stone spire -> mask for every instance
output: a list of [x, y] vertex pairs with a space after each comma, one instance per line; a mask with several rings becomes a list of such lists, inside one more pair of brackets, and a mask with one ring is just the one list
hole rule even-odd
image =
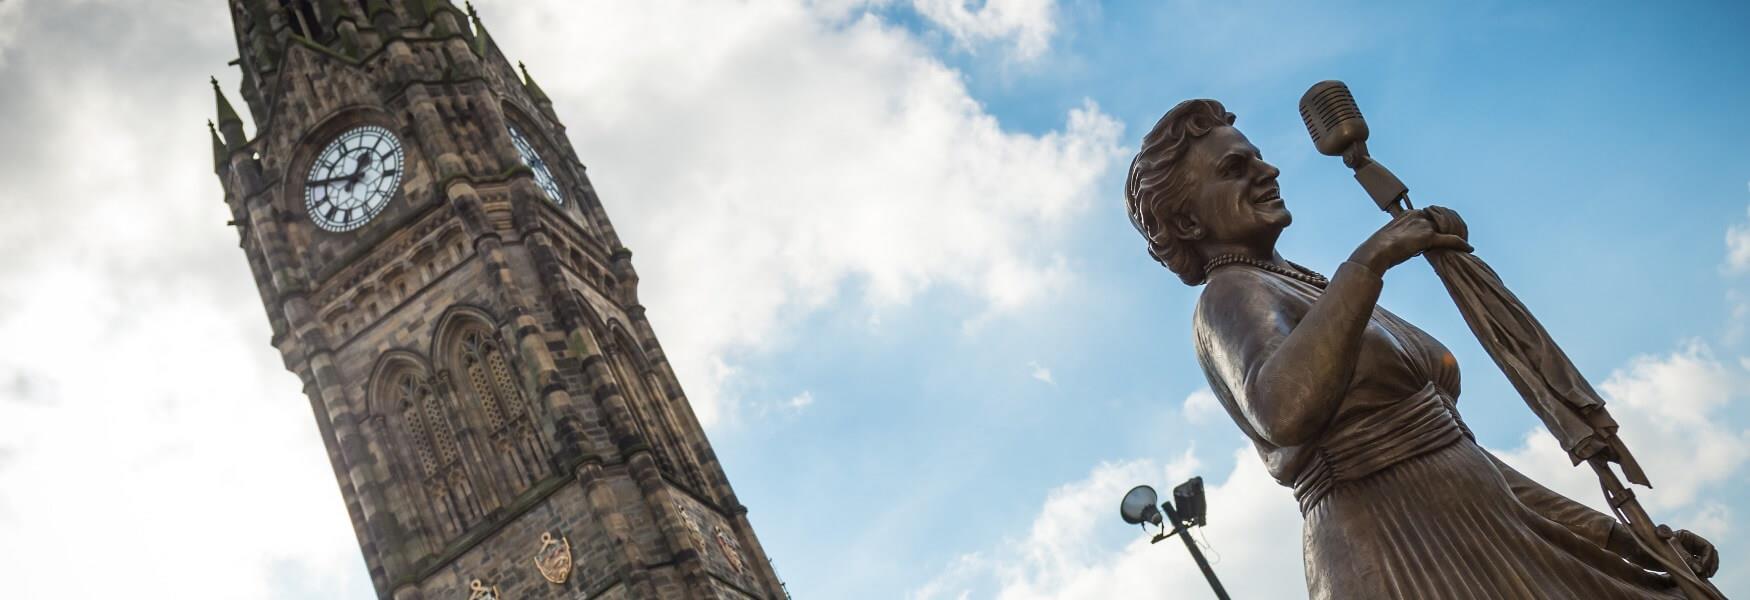
[[214, 92], [218, 116], [218, 127], [223, 133], [227, 148], [234, 149], [241, 147], [247, 140], [243, 130], [242, 120], [224, 95], [215, 77], [210, 78]]
[[475, 32], [474, 51], [478, 56], [485, 57], [493, 44], [488, 33], [471, 2], [466, 2], [465, 5]]
[[523, 62], [518, 61], [518, 66], [523, 75], [526, 90], [537, 103], [545, 105], [551, 105], [551, 101], [544, 91], [535, 81], [529, 73]]

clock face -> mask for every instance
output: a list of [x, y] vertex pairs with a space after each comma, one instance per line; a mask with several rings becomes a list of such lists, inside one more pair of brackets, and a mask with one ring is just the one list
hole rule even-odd
[[358, 228], [380, 213], [398, 190], [403, 171], [403, 150], [398, 139], [388, 130], [379, 126], [361, 126], [343, 133], [326, 146], [313, 163], [305, 182], [306, 207], [312, 222], [326, 231], [343, 232]]
[[518, 152], [522, 162], [532, 170], [537, 184], [554, 204], [562, 206], [564, 201], [557, 182], [545, 161], [540, 157], [526, 136], [514, 126], [509, 126], [509, 132]]

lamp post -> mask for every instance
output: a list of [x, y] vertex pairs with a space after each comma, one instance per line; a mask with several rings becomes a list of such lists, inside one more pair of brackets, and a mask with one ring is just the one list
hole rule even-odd
[[[1187, 549], [1209, 583], [1218, 600], [1230, 600], [1228, 596], [1208, 562], [1190, 536], [1189, 527], [1205, 525], [1206, 507], [1201, 477], [1194, 477], [1174, 489], [1174, 497], [1178, 504], [1177, 511], [1172, 501], [1160, 502], [1157, 507], [1158, 495], [1152, 487], [1145, 485], [1135, 487], [1126, 494], [1121, 503], [1121, 516], [1126, 523], [1143, 525], [1152, 524], [1162, 527], [1152, 540], [1151, 544], [1179, 534]], [[1173, 526], [1170, 533], [1165, 530], [1169, 522]]]

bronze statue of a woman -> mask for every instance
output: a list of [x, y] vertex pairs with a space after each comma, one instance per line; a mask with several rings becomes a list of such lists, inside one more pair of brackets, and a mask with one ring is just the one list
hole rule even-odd
[[[1456, 359], [1438, 340], [1376, 305], [1387, 270], [1427, 250], [1471, 250], [1459, 215], [1438, 207], [1407, 211], [1366, 239], [1329, 279], [1279, 256], [1274, 245], [1292, 218], [1278, 190], [1277, 171], [1233, 125], [1234, 116], [1215, 100], [1190, 100], [1170, 110], [1144, 139], [1126, 184], [1129, 216], [1148, 241], [1149, 253], [1189, 285], [1206, 284], [1193, 316], [1196, 351], [1210, 386], [1235, 424], [1252, 440], [1272, 477], [1293, 490], [1304, 518], [1303, 547], [1309, 596], [1319, 599], [1676, 598], [1680, 594], [1652, 558], [1612, 518], [1555, 493], [1517, 472], [1477, 445], [1456, 410], [1460, 382]], [[1711, 543], [1685, 530], [1676, 533], [1696, 572], [1709, 577], [1719, 566]]]

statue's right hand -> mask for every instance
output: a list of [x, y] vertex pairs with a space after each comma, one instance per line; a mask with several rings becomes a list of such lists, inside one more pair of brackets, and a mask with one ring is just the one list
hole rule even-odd
[[1473, 249], [1463, 236], [1440, 232], [1433, 219], [1422, 208], [1402, 212], [1378, 230], [1358, 247], [1351, 256], [1350, 260], [1361, 264], [1380, 274], [1397, 265], [1428, 250], [1449, 249], [1470, 253]]

